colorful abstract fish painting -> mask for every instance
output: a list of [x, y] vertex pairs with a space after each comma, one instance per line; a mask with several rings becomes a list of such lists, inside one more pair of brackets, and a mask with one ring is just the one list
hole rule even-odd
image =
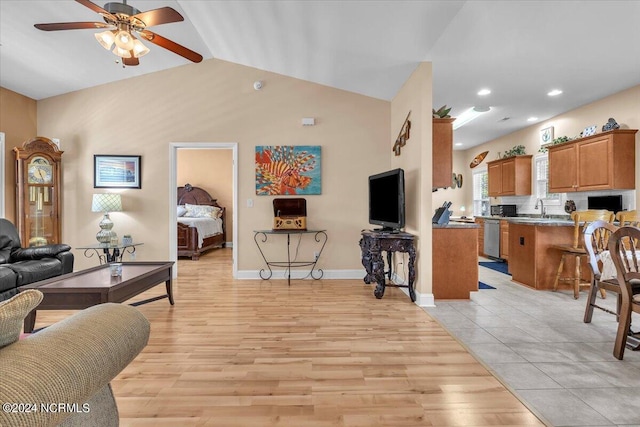
[[256, 168], [256, 195], [316, 195], [321, 194], [321, 146], [256, 146], [255, 160]]

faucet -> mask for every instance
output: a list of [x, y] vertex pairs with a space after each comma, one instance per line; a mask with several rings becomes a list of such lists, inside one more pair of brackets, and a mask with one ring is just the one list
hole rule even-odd
[[545, 218], [546, 216], [546, 209], [545, 209], [543, 200], [538, 198], [536, 201], [536, 203], [534, 209], [538, 210], [540, 205], [541, 213], [541, 218]]

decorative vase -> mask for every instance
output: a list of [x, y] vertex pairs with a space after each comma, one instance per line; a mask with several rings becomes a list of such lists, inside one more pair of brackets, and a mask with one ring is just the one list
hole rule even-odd
[[567, 200], [565, 203], [564, 208], [565, 212], [570, 214], [576, 210], [576, 206], [574, 201], [572, 200]]

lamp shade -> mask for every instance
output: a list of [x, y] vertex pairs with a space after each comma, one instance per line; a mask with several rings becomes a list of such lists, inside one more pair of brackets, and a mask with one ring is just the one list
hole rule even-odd
[[93, 194], [92, 203], [92, 212], [117, 212], [122, 211], [122, 203], [120, 194], [106, 193], [102, 193], [100, 194]]

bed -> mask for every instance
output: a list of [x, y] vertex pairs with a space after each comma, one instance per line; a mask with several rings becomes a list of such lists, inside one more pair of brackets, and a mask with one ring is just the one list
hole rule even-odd
[[[211, 249], [225, 247], [226, 238], [225, 225], [225, 208], [218, 205], [217, 201], [204, 189], [187, 184], [177, 189], [177, 245], [178, 257], [189, 257], [195, 261], [199, 259], [200, 255]], [[206, 215], [212, 211], [214, 215]]]

